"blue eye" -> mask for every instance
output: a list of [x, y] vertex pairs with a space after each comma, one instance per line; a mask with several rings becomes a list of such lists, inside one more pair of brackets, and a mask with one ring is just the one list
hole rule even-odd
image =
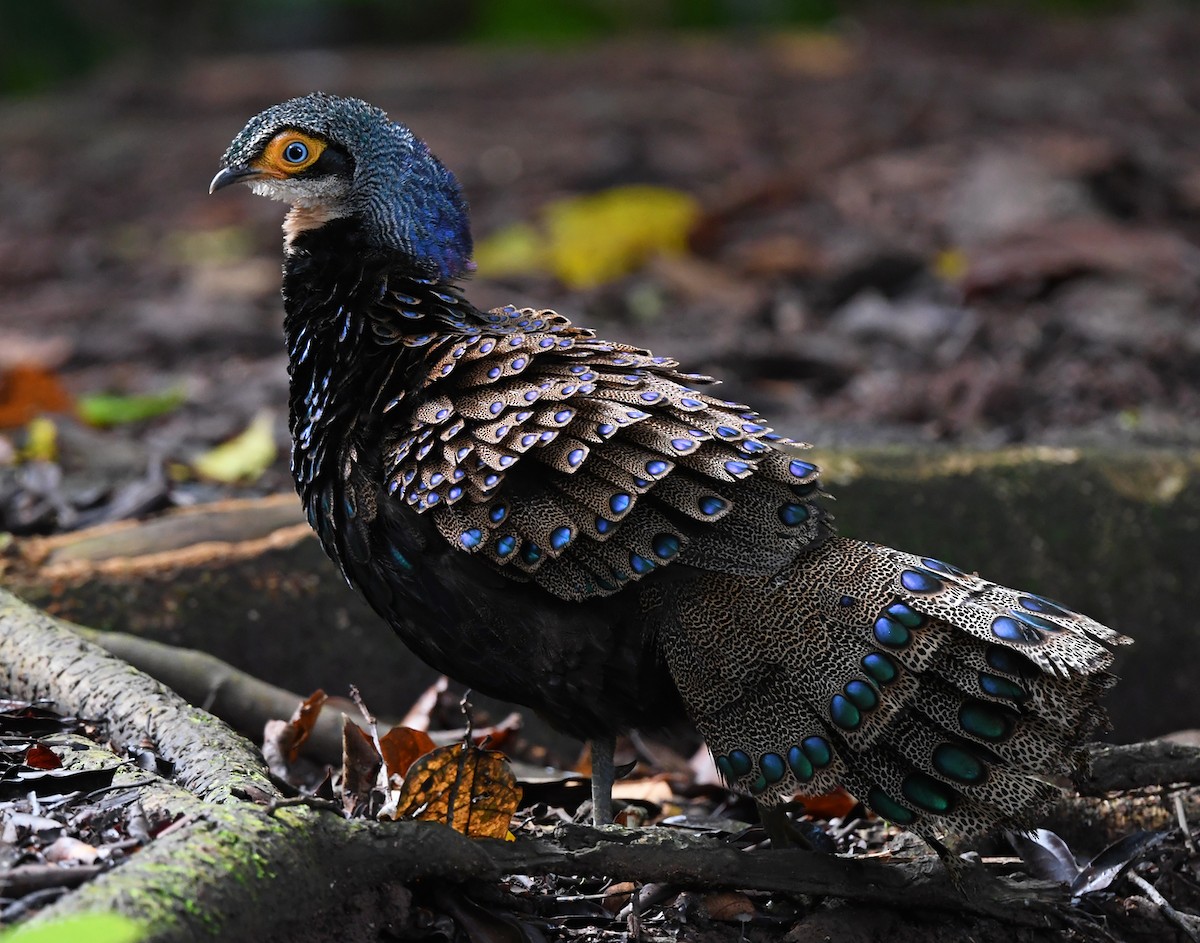
[[299, 141], [293, 141], [287, 145], [282, 154], [284, 160], [293, 164], [300, 164], [306, 161], [309, 156], [309, 151], [306, 145]]

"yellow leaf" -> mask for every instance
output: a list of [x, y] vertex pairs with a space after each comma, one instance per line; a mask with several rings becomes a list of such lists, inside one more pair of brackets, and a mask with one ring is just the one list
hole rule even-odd
[[273, 432], [273, 414], [267, 409], [257, 414], [246, 429], [238, 435], [196, 458], [191, 465], [200, 476], [216, 481], [227, 483], [256, 480], [273, 463], [277, 452]]
[[543, 238], [533, 226], [527, 223], [517, 223], [496, 232], [483, 241], [477, 246], [474, 257], [478, 273], [490, 277], [500, 278], [545, 271], [547, 256]]
[[54, 422], [47, 418], [39, 417], [30, 420], [26, 427], [25, 442], [19, 453], [24, 460], [53, 462], [57, 456], [57, 428]]
[[618, 278], [637, 267], [654, 254], [682, 254], [686, 251], [687, 237], [699, 214], [699, 206], [693, 198], [681, 192], [645, 186], [628, 186], [559, 202], [548, 207], [546, 214], [551, 262], [554, 273], [567, 285], [574, 288], [592, 287]]
[[961, 280], [965, 275], [969, 266], [969, 260], [962, 250], [954, 248], [949, 248], [938, 253], [934, 259], [932, 268], [935, 274], [944, 281], [953, 283]]
[[651, 186], [633, 185], [555, 201], [542, 208], [540, 231], [524, 223], [509, 227], [482, 241], [475, 256], [480, 275], [497, 276], [550, 272], [571, 288], [591, 288], [612, 281], [640, 267], [648, 258], [659, 254], [678, 255], [686, 253], [688, 236], [700, 213], [698, 201], [681, 191]]

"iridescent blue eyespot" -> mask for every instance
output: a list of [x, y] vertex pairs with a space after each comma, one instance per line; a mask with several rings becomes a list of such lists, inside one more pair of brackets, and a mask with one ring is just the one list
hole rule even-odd
[[849, 595], [843, 595], [839, 597], [838, 604], [841, 607], [850, 607], [856, 604], [858, 600], [854, 597]]
[[493, 415], [497, 415], [504, 409], [504, 404], [499, 401], [494, 401], [489, 406], [489, 412]]
[[765, 753], [759, 757], [759, 765], [763, 776], [768, 784], [780, 781], [783, 777], [786, 771], [784, 760], [778, 753]]
[[1010, 609], [1009, 612], [1013, 617], [1033, 628], [1051, 632], [1057, 632], [1064, 631], [1063, 627], [1041, 616], [1025, 612], [1019, 609]]
[[897, 601], [886, 607], [884, 613], [889, 617], [910, 629], [922, 628], [926, 621], [926, 617], [905, 603]]
[[877, 682], [885, 685], [894, 681], [898, 674], [898, 669], [894, 661], [885, 654], [877, 652], [873, 652], [864, 656], [861, 663], [866, 672]]
[[742, 428], [743, 432], [753, 435], [763, 432], [768, 428], [764, 425], [756, 423], [743, 423]]
[[897, 825], [903, 826], [910, 825], [916, 821], [917, 814], [903, 806], [880, 788], [876, 786], [871, 788], [867, 794], [867, 803], [883, 818]]
[[658, 477], [668, 472], [669, 466], [667, 462], [660, 460], [651, 460], [646, 463], [645, 469], [648, 474], [653, 477]]
[[829, 765], [832, 760], [832, 750], [827, 740], [819, 736], [813, 736], [805, 739], [801, 745], [805, 754], [815, 767], [819, 768]]
[[881, 616], [875, 621], [873, 629], [876, 639], [883, 645], [893, 648], [901, 648], [907, 646], [911, 640], [911, 634], [908, 629], [899, 623], [894, 621], [886, 616]]
[[789, 473], [795, 477], [800, 478], [806, 477], [814, 473], [817, 469], [814, 464], [798, 460], [792, 460], [789, 464]]
[[459, 541], [466, 549], [472, 549], [478, 546], [482, 540], [482, 531], [478, 528], [472, 528], [463, 532], [460, 536]]
[[530, 542], [526, 542], [521, 549], [521, 554], [522, 558], [527, 564], [532, 565], [541, 559], [542, 553], [541, 549], [536, 545]]
[[928, 775], [920, 772], [914, 772], [905, 777], [901, 785], [901, 789], [903, 796], [919, 808], [934, 814], [945, 814], [951, 811], [957, 801], [958, 795], [952, 788]]
[[839, 693], [832, 696], [830, 703], [830, 717], [836, 725], [847, 730], [855, 730], [861, 723], [861, 713], [858, 707], [845, 696]]
[[502, 372], [501, 368], [497, 367], [491, 367], [487, 372], [488, 378], [493, 380], [499, 378]]
[[869, 683], [858, 679], [854, 679], [847, 683], [844, 689], [846, 697], [860, 710], [867, 711], [874, 709], [878, 704], [878, 693]]
[[693, 398], [685, 397], [680, 400], [680, 404], [685, 407], [691, 409], [701, 408], [704, 406], [702, 402]]
[[516, 538], [512, 535], [505, 535], [497, 540], [496, 545], [496, 552], [499, 557], [505, 557], [511, 554], [516, 548]]
[[745, 474], [750, 470], [750, 466], [744, 462], [736, 460], [729, 460], [724, 463], [725, 470], [734, 476], [741, 476]]
[[684, 438], [675, 438], [671, 440], [671, 447], [677, 451], [688, 451], [695, 447], [696, 443], [692, 440]]
[[1012, 731], [1013, 723], [1010, 715], [997, 706], [980, 701], [968, 701], [960, 708], [958, 716], [959, 725], [966, 732], [985, 740], [996, 742], [1006, 739]]
[[622, 492], [612, 495], [609, 500], [609, 505], [614, 514], [622, 514], [628, 509], [632, 501], [631, 495]]
[[738, 430], [728, 426], [722, 425], [717, 428], [717, 434], [726, 438], [734, 438], [739, 436]]
[[527, 362], [526, 358], [522, 357], [514, 358], [511, 364], [512, 369], [519, 371], [523, 369]]
[[681, 543], [679, 537], [670, 533], [659, 533], [652, 539], [651, 544], [655, 554], [662, 559], [669, 559], [675, 556], [679, 551], [681, 547]]
[[961, 569], [945, 562], [934, 558], [921, 558], [922, 565], [937, 572], [949, 575], [957, 576], [961, 577], [966, 575]]
[[561, 550], [569, 544], [573, 536], [573, 533], [570, 527], [564, 526], [554, 530], [550, 536], [550, 541], [551, 547], [555, 550]]
[[995, 636], [1009, 642], [1030, 643], [1035, 644], [1041, 642], [1042, 636], [1038, 629], [1006, 616], [999, 616], [992, 621], [991, 630]]
[[448, 500], [452, 501], [456, 501], [463, 495], [463, 488], [457, 485], [450, 488], [447, 493]]
[[617, 428], [611, 423], [602, 423], [597, 426], [596, 429], [597, 434], [604, 438], [606, 438], [614, 434]]
[[567, 461], [570, 466], [577, 467], [582, 463], [586, 455], [586, 451], [582, 448], [576, 448], [569, 452], [567, 456]]
[[644, 574], [649, 572], [654, 569], [655, 565], [653, 561], [647, 559], [636, 553], [631, 553], [629, 557], [631, 567], [635, 573]]
[[508, 509], [506, 505], [501, 503], [493, 506], [489, 512], [489, 518], [494, 523], [501, 523], [506, 517], [508, 513]]
[[1020, 703], [1025, 701], [1029, 695], [1019, 684], [1006, 678], [986, 673], [979, 673], [979, 687], [986, 694]]
[[812, 763], [804, 753], [799, 746], [793, 746], [788, 750], [787, 759], [788, 765], [798, 780], [807, 781], [812, 778], [814, 771]]
[[604, 534], [609, 532], [614, 523], [603, 517], [597, 517], [595, 521], [595, 528], [598, 534]]
[[1039, 596], [1028, 595], [1020, 597], [1019, 602], [1021, 607], [1031, 612], [1063, 617], [1068, 617], [1073, 614], [1064, 607], [1058, 604]]
[[985, 657], [987, 664], [994, 669], [1003, 673], [1020, 677], [1033, 673], [1034, 669], [1030, 662], [1013, 650], [996, 645], [989, 645]]
[[725, 510], [728, 506], [728, 502], [724, 499], [716, 496], [708, 495], [700, 498], [698, 504], [701, 512], [707, 516], [712, 516]]
[[778, 515], [780, 519], [786, 526], [793, 527], [798, 526], [806, 521], [810, 515], [809, 509], [806, 505], [798, 503], [788, 503], [781, 506], [778, 511]]
[[662, 394], [656, 391], [645, 391], [640, 394], [640, 399], [645, 402], [651, 403], [655, 402], [661, 398]]
[[735, 777], [747, 775], [752, 769], [752, 761], [748, 754], [740, 750], [733, 750], [728, 756], [729, 763], [732, 771]]
[[936, 592], [944, 588], [943, 582], [933, 575], [922, 570], [907, 569], [902, 571], [900, 579], [901, 585], [906, 589], [915, 593], [931, 593]]

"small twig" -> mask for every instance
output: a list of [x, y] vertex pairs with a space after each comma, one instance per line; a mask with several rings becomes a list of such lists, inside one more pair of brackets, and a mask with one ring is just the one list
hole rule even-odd
[[1135, 873], [1129, 873], [1129, 877], [1132, 882], [1139, 887], [1168, 920], [1176, 925], [1192, 940], [1200, 943], [1200, 917], [1175, 910], [1156, 888], [1143, 878]]
[[1188, 822], [1182, 793], [1176, 792], [1173, 796], [1173, 802], [1176, 815], [1183, 837], [1186, 846], [1189, 852], [1192, 856], [1196, 856], [1198, 852], [1197, 847], [1192, 837], [1190, 827]]
[[473, 692], [469, 687], [464, 692], [460, 701], [460, 709], [464, 716], [466, 725], [463, 738], [464, 742], [471, 742], [473, 730], [473, 706], [469, 700]]
[[336, 801], [313, 796], [276, 797], [266, 804], [265, 810], [268, 815], [272, 816], [280, 808], [302, 806], [312, 808], [316, 810], [334, 812], [341, 818], [345, 818], [345, 812], [341, 803]]

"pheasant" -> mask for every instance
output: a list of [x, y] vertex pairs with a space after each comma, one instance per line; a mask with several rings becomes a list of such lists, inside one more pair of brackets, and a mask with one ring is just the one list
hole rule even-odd
[[996, 828], [1026, 826], [1057, 792], [1052, 780], [1081, 768], [1084, 740], [1106, 723], [1097, 699], [1113, 682], [1110, 646], [1129, 639], [1055, 601], [998, 585], [939, 560], [838, 536], [823, 505], [817, 466], [753, 410], [713, 395], [708, 377], [683, 372], [675, 360], [598, 337], [553, 311], [512, 307], [481, 312], [466, 299], [459, 283], [473, 270], [469, 213], [457, 179], [409, 129], [363, 101], [315, 93], [271, 107], [250, 120], [226, 150], [209, 192], [243, 181], [257, 193], [286, 203], [283, 285], [294, 479], [309, 522], [341, 572], [416, 655], [441, 672], [490, 695], [526, 705], [593, 746], [593, 816], [602, 823], [611, 815], [613, 737], [629, 728], [656, 728], [691, 718], [730, 785], [754, 798], [774, 838], [788, 837], [782, 802], [843, 786], [881, 816], [943, 850]]

